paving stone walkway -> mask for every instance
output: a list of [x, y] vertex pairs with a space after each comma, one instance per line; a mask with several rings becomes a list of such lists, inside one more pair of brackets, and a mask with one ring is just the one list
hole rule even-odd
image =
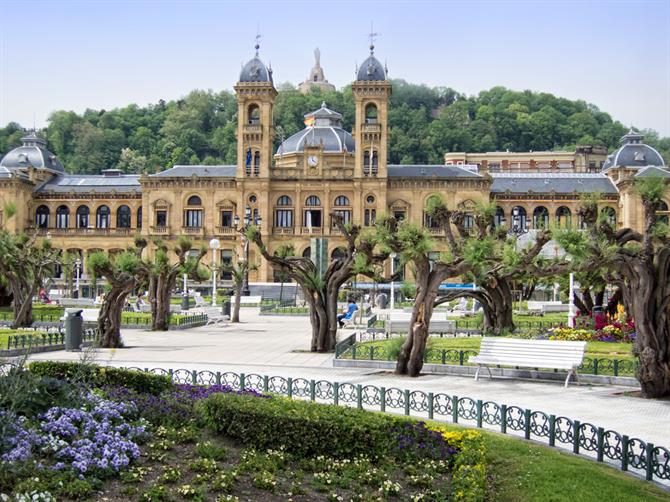
[[[97, 363], [118, 366], [135, 366], [143, 368], [162, 368], [222, 371], [346, 382], [450, 394], [537, 410], [586, 422], [670, 448], [670, 400], [648, 400], [623, 394], [631, 391], [631, 387], [572, 385], [566, 390], [561, 383], [502, 379], [489, 380], [485, 378], [475, 382], [473, 378], [441, 375], [426, 375], [414, 379], [400, 377], [370, 369], [333, 368], [331, 354], [316, 354], [308, 351], [310, 335], [309, 320], [305, 317], [275, 316], [260, 316], [258, 308], [244, 308], [241, 313], [242, 323], [225, 327], [202, 327], [189, 330], [154, 333], [141, 330], [124, 330], [123, 335], [127, 348], [114, 350], [99, 349], [96, 355]], [[81, 355], [77, 353], [60, 351], [33, 355], [33, 359], [77, 360]]]

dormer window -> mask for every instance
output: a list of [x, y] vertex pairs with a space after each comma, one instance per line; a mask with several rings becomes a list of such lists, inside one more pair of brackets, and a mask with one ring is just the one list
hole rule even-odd
[[646, 158], [643, 152], [639, 151], [636, 151], [634, 154], [634, 160], [637, 162], [645, 162], [646, 160]]

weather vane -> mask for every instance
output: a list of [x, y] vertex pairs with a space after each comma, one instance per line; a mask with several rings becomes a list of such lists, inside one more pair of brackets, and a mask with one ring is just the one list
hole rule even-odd
[[370, 32], [368, 36], [370, 41], [370, 49], [372, 55], [374, 51], [374, 44], [375, 38], [381, 35], [381, 34], [374, 32], [373, 26], [373, 22], [371, 20], [371, 25]]
[[259, 26], [257, 26], [257, 33], [255, 37], [255, 44], [256, 56], [260, 55], [259, 54], [260, 40], [262, 37], [262, 36], [259, 31]]

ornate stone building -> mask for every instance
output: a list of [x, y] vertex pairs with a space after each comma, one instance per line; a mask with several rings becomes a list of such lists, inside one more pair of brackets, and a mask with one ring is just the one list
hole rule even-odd
[[[242, 256], [243, 243], [234, 225], [246, 215], [260, 219], [261, 232], [271, 251], [290, 242], [298, 254], [309, 254], [311, 236], [328, 237], [331, 257], [343, 243], [329, 216], [338, 212], [345, 220], [371, 227], [379, 214], [386, 213], [424, 225], [439, 238], [441, 233], [425, 214], [426, 201], [432, 194], [440, 193], [451, 207], [472, 208], [477, 201], [494, 201], [498, 208], [496, 219], [519, 233], [548, 224], [576, 225], [579, 197], [586, 192], [600, 192], [602, 209], [620, 226], [641, 226], [641, 204], [632, 184], [637, 177], [651, 175], [670, 176], [660, 155], [633, 131], [622, 138], [622, 147], [611, 155], [597, 148], [580, 147], [574, 152], [529, 152], [447, 153], [444, 165], [389, 165], [387, 160], [388, 138], [388, 108], [392, 87], [372, 45], [369, 56], [358, 70], [352, 89], [355, 101], [355, 126], [351, 133], [342, 129], [340, 114], [324, 105], [305, 115], [306, 128], [287, 139], [274, 151], [273, 107], [277, 95], [271, 71], [256, 54], [243, 68], [235, 88], [238, 103], [237, 164], [226, 166], [177, 165], [156, 174], [137, 176], [110, 169], [97, 176], [65, 174], [60, 161], [46, 149], [45, 142], [33, 134], [26, 135], [22, 146], [7, 153], [0, 162], [0, 224], [10, 232], [25, 230], [49, 237], [57, 248], [81, 253], [83, 261], [94, 250], [116, 252], [130, 245], [135, 234], [172, 241], [185, 234], [204, 244], [216, 236], [223, 246], [204, 261], [229, 261]], [[273, 272], [252, 247], [249, 259], [260, 266], [250, 277], [251, 282], [273, 281]], [[3, 218], [1, 210], [12, 202], [17, 210], [14, 218]]]

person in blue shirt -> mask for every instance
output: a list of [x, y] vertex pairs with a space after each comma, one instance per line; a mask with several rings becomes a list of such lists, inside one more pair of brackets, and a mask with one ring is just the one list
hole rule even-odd
[[353, 299], [350, 299], [347, 309], [342, 313], [337, 315], [337, 320], [339, 324], [340, 328], [344, 327], [344, 320], [348, 320], [352, 318], [354, 314], [358, 309], [357, 305]]

